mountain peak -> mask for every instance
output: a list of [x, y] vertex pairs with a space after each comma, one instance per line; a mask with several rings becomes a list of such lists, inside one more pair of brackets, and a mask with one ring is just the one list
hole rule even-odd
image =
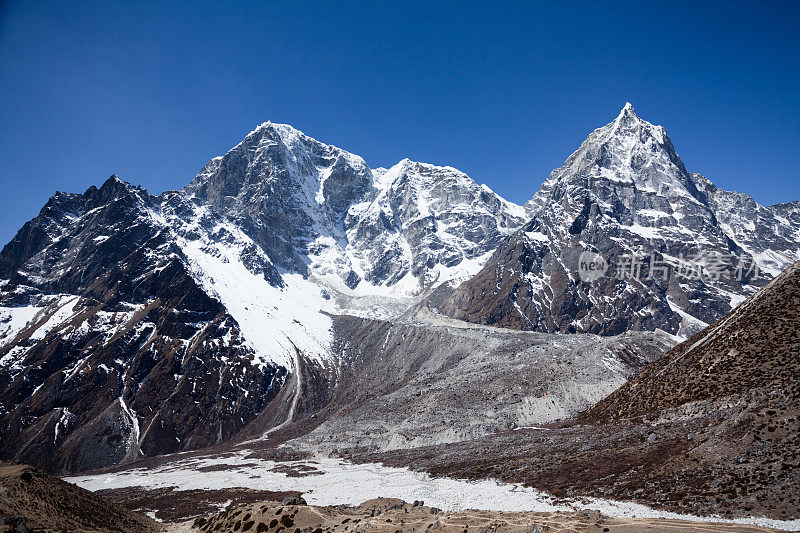
[[619, 114], [619, 117], [625, 116], [629, 116], [638, 117], [635, 110], [634, 106], [629, 102], [626, 102]]
[[662, 126], [655, 125], [643, 119], [638, 116], [634, 107], [630, 102], [626, 102], [616, 119], [603, 128], [595, 131], [602, 132], [601, 136], [606, 141], [625, 138], [630, 140], [622, 142], [627, 146], [632, 138], [634, 144], [647, 143], [652, 140], [658, 145], [663, 145], [668, 142], [666, 131]]
[[112, 174], [102, 185], [99, 190], [108, 193], [116, 193], [122, 191], [133, 191], [139, 188], [122, 179], [116, 174]]
[[624, 106], [613, 123], [618, 127], [620, 126], [624, 127], [638, 125], [642, 120], [638, 116], [633, 105], [628, 101]]
[[315, 152], [333, 154], [343, 158], [350, 166], [363, 170], [368, 168], [363, 158], [337, 146], [320, 141], [289, 124], [284, 124], [268, 121], [262, 123], [247, 135], [243, 141], [235, 147], [231, 151], [241, 147], [256, 144], [262, 145], [265, 139], [283, 144], [294, 157], [304, 157], [300, 154]]
[[[309, 137], [296, 128], [288, 124], [275, 123], [270, 121], [262, 123], [251, 132], [247, 137], [254, 134], [264, 133], [264, 132], [273, 134], [279, 137], [285, 142], [301, 139]], [[315, 141], [315, 139], [308, 138], [310, 139]]]

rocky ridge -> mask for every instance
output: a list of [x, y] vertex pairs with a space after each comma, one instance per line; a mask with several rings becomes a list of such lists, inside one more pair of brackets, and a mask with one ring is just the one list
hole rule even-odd
[[721, 190], [702, 176], [688, 172], [663, 128], [640, 119], [629, 103], [613, 122], [592, 132], [561, 168], [554, 170], [526, 207], [531, 221], [501, 245], [479, 274], [459, 286], [450, 297], [435, 305], [445, 314], [472, 322], [526, 330], [558, 332], [587, 332], [610, 335], [630, 330], [662, 330], [686, 337], [724, 315], [799, 257], [798, 203], [761, 207], [747, 195]]

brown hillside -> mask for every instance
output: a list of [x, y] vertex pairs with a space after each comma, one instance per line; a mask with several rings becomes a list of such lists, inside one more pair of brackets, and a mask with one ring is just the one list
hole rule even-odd
[[770, 410], [798, 412], [800, 392], [800, 261], [790, 267], [761, 290], [728, 315], [671, 350], [646, 367], [622, 387], [580, 417], [581, 422], [601, 423], [643, 417], [652, 417], [667, 410], [683, 407], [690, 411], [693, 403], [715, 401], [747, 395], [753, 401], [773, 404]]
[[159, 530], [157, 523], [149, 518], [129, 511], [73, 484], [68, 483], [30, 466], [5, 462], [0, 462], [0, 518], [10, 519], [21, 518], [26, 527], [36, 530], [100, 531], [142, 533]]

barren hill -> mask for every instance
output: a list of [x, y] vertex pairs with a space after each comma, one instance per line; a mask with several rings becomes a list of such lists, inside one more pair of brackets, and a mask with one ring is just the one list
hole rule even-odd
[[584, 422], [607, 422], [639, 417], [665, 416], [664, 411], [679, 409], [685, 412], [700, 409], [702, 405], [726, 399], [737, 402], [747, 396], [748, 409], [753, 409], [753, 399], [763, 407], [768, 433], [774, 433], [778, 427], [796, 426], [800, 394], [800, 262], [796, 262], [762, 290], [725, 317], [674, 348], [643, 369], [622, 387], [580, 417]]

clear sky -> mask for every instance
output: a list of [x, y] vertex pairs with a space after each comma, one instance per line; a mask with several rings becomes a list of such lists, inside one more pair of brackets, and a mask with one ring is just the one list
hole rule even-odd
[[722, 187], [747, 192], [764, 204], [800, 199], [800, 2], [547, 2], [242, 2], [48, 2], [0, 0], [0, 233], [0, 241], [7, 242], [56, 190], [80, 192], [114, 173], [155, 193], [184, 186], [211, 157], [224, 153], [259, 123], [269, 120], [291, 124], [318, 139], [362, 155], [371, 166], [388, 166], [404, 158], [458, 167], [512, 201], [525, 202], [592, 130], [613, 120], [626, 101], [631, 101], [641, 117], [665, 127], [688, 169], [702, 173]]

